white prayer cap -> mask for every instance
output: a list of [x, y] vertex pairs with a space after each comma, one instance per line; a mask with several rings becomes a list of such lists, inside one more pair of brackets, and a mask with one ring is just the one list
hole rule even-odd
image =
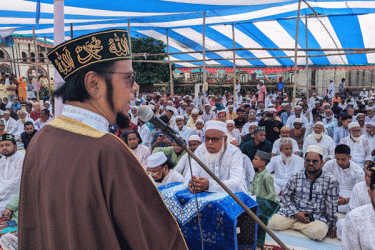
[[195, 122], [195, 124], [199, 122], [203, 123], [204, 125], [204, 120], [200, 118], [196, 120], [198, 121]]
[[357, 116], [357, 117], [360, 116], [366, 116], [362, 113], [358, 113]]
[[142, 101], [138, 98], [134, 101], [139, 102], [140, 102]]
[[373, 110], [373, 108], [371, 107], [367, 107], [366, 110]]
[[188, 140], [189, 141], [201, 141], [199, 136], [197, 135], [191, 135]]
[[330, 104], [328, 103], [326, 103], [322, 106], [328, 106], [326, 105], [330, 106]]
[[360, 124], [357, 122], [351, 122], [350, 124], [349, 122], [348, 128], [349, 130], [355, 127], [360, 127]]
[[264, 80], [260, 80], [260, 82], [264, 83]]
[[138, 109], [139, 108], [135, 106], [131, 106], [131, 109], [136, 108], [134, 109]]
[[229, 101], [234, 102], [232, 101], [234, 100], [230, 99], [229, 98], [228, 103]]
[[211, 105], [209, 104], [205, 104], [205, 108], [207, 106], [211, 107]]
[[11, 113], [7, 110], [3, 111], [3, 114], [9, 114]]
[[246, 100], [252, 100], [250, 98], [246, 98]]
[[177, 115], [179, 116], [176, 116], [176, 120], [179, 119], [185, 120], [183, 119], [185, 118], [181, 115]]
[[355, 103], [353, 102], [349, 102], [348, 105], [350, 105], [354, 106]]
[[258, 126], [258, 122], [252, 122], [252, 124], [251, 122], [249, 126], [251, 127], [252, 126]]
[[8, 103], [6, 106], [6, 108], [12, 108], [12, 104], [13, 103], [9, 102]]
[[319, 154], [319, 155], [323, 156], [323, 149], [320, 147], [316, 145], [311, 145], [307, 147], [306, 153], [313, 152]]
[[167, 159], [166, 155], [162, 152], [157, 152], [152, 154], [148, 157], [147, 162], [148, 168], [155, 168], [164, 164], [167, 160]]
[[366, 90], [364, 87], [363, 90]]
[[330, 79], [330, 82], [333, 82], [333, 79]]
[[303, 123], [303, 122], [302, 118], [295, 118], [294, 123]]
[[236, 123], [232, 120], [229, 120], [225, 122], [228, 124], [234, 124]]
[[315, 101], [315, 104], [320, 103], [320, 101]]
[[49, 104], [50, 106], [50, 102], [49, 101], [45, 101], [44, 104]]
[[313, 94], [314, 95], [316, 95], [315, 91]]
[[281, 106], [287, 106], [289, 104], [285, 103], [282, 103]]
[[[300, 102], [299, 101], [298, 106], [301, 106], [302, 108], [303, 102]], [[290, 104], [289, 103], [289, 105], [290, 105]]]
[[285, 93], [282, 95], [286, 96], [289, 94]]
[[150, 101], [151, 104], [155, 104], [155, 101], [153, 100]]
[[227, 128], [226, 123], [225, 123], [221, 121], [211, 120], [212, 121], [207, 121], [205, 127], [206, 125], [206, 131], [211, 129], [213, 130], [217, 130], [221, 131], [226, 134], [228, 132]]
[[375, 122], [367, 122], [366, 125], [370, 125], [374, 127], [375, 127]]
[[268, 112], [277, 112], [275, 108], [269, 108], [265, 111]]
[[174, 112], [174, 111], [173, 107], [169, 106], [167, 106], [166, 109], [167, 110]]
[[302, 109], [302, 107], [300, 105], [298, 105], [294, 107], [296, 108], [294, 109], [300, 108], [298, 109]]
[[234, 106], [233, 105], [229, 105], [228, 108], [234, 108]]
[[364, 98], [365, 101], [369, 101], [371, 99], [369, 98]]
[[323, 122], [319, 121], [320, 122], [316, 122], [314, 125], [314, 127], [317, 125], [321, 125], [324, 129], [324, 125]]
[[211, 111], [217, 110], [216, 109], [216, 107], [214, 105], [211, 109]]
[[179, 105], [180, 104], [184, 103], [184, 101], [179, 101]]
[[316, 97], [320, 100], [323, 100], [323, 97], [320, 96]]
[[193, 110], [192, 110], [191, 114], [199, 114], [199, 110], [195, 109]]

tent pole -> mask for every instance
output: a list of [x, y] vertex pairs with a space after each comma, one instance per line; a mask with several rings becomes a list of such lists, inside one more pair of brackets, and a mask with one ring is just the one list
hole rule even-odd
[[294, 106], [296, 103], [295, 99], [296, 97], [296, 93], [297, 75], [297, 64], [298, 46], [298, 42], [299, 24], [300, 14], [301, 4], [301, 0], [299, 0], [298, 3], [298, 8], [297, 17], [296, 22], [297, 20], [296, 26], [296, 30], [295, 47], [295, 56], [294, 61], [295, 59], [294, 72], [294, 77], [293, 94], [293, 102]]
[[[130, 31], [131, 33], [130, 19], [128, 19], [128, 36], [129, 46], [129, 50], [132, 51], [131, 38], [131, 36]], [[138, 88], [136, 95], [137, 98], [139, 95], [139, 89], [141, 88]]]
[[235, 93], [236, 87], [236, 63], [235, 46], [235, 33], [234, 24], [232, 24], [232, 28], [233, 44], [233, 70], [234, 74], [233, 81], [233, 98], [234, 104], [235, 104], [237, 96], [236, 95], [236, 91]]
[[[309, 89], [310, 84], [309, 79], [309, 74], [308, 69], [309, 71], [308, 58], [308, 51], [306, 51], [306, 82], [307, 80], [306, 85], [307, 87], [308, 85], [307, 89], [306, 94], [307, 92], [307, 97], [309, 97], [309, 93], [308, 95], [310, 88]], [[307, 15], [305, 15], [305, 34], [306, 46], [306, 50], [308, 47], [308, 22]]]
[[[15, 75], [17, 79], [19, 79], [19, 75], [20, 73], [18, 70], [17, 72], [16, 63], [14, 59], [13, 61], [13, 66]], [[15, 60], [15, 55], [14, 48], [15, 44], [13, 44], [11, 50], [12, 48], [12, 53], [13, 57]]]
[[[19, 43], [17, 39], [17, 41], [16, 54], [19, 59], [21, 58], [20, 44]], [[20, 60], [17, 60], [17, 63], [18, 71], [20, 75], [20, 77], [22, 77], [24, 76], [21, 76], [20, 65]], [[28, 81], [28, 79], [25, 80]]]
[[[57, 46], [65, 41], [64, 19], [64, 0], [54, 0], [54, 46]], [[62, 98], [55, 98], [55, 108], [54, 113], [55, 117], [59, 116], [62, 112], [63, 106]], [[55, 89], [57, 89], [61, 87], [64, 83], [64, 81], [56, 69], [54, 75], [55, 85]]]
[[[52, 94], [50, 81], [49, 68], [48, 57], [46, 57], [47, 69], [47, 77], [49, 92], [49, 96], [50, 100], [52, 98]], [[47, 55], [48, 51], [47, 48], [47, 44], [46, 37], [44, 37], [45, 48], [45, 52]]]
[[[206, 13], [204, 10], [203, 15], [203, 33], [202, 37], [203, 53], [203, 81], [202, 88], [203, 96], [206, 97], [205, 91], [206, 77], [206, 66], [205, 45], [205, 27], [206, 17]], [[207, 84], [208, 86], [208, 83]]]
[[[39, 76], [38, 69], [38, 53], [36, 39], [35, 32], [35, 28], [34, 25], [32, 29], [33, 31], [33, 41], [35, 57], [34, 56], [35, 63], [36, 79], [36, 85], [38, 85], [38, 74]], [[39, 101], [39, 97], [40, 93], [39, 94], [40, 89], [36, 91], [37, 93], [37, 101]]]
[[70, 34], [72, 40], [73, 38], [73, 23], [70, 23]]
[[[174, 96], [174, 84], [173, 79], [172, 64], [170, 58], [170, 54], [169, 56], [168, 54], [168, 59], [170, 75], [170, 80], [171, 94], [173, 98]], [[166, 32], [167, 46], [167, 53], [169, 54], [169, 31], [167, 28]]]

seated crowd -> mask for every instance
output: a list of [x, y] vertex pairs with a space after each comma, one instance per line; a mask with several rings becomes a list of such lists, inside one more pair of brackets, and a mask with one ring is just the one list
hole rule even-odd
[[[156, 186], [160, 186], [176, 182], [183, 183], [192, 193], [211, 192], [224, 192], [219, 184], [208, 175], [195, 160], [191, 159], [182, 147], [174, 142], [172, 138], [150, 123], [141, 121], [138, 117], [137, 110], [141, 105], [147, 105], [185, 141], [191, 151], [232, 191], [243, 192], [255, 199], [258, 197], [282, 204], [281, 209], [269, 220], [269, 227], [273, 230], [297, 230], [312, 239], [320, 241], [327, 237], [333, 238], [338, 237], [343, 240], [343, 245], [358, 244], [365, 249], [375, 248], [374, 239], [368, 239], [371, 229], [363, 230], [364, 226], [374, 229], [373, 217], [375, 206], [375, 168], [373, 162], [375, 151], [375, 135], [374, 98], [359, 98], [355, 101], [351, 96], [341, 97], [340, 101], [326, 100], [315, 95], [308, 101], [305, 96], [293, 102], [286, 94], [265, 95], [262, 100], [256, 95], [238, 96], [234, 97], [226, 91], [223, 96], [204, 96], [200, 94], [194, 97], [188, 96], [161, 96], [157, 94], [148, 95], [144, 97], [140, 94], [134, 101], [128, 117], [129, 122], [126, 128], [119, 128], [115, 125], [110, 126], [110, 131], [122, 139], [138, 159]], [[17, 149], [17, 141], [22, 142], [26, 150], [34, 134], [51, 120], [53, 111], [49, 102], [45, 102], [44, 110], [37, 101], [26, 105], [26, 110], [17, 110], [17, 99], [13, 98], [13, 105], [5, 104], [0, 123], [0, 149], [2, 157], [0, 161], [0, 212], [8, 219], [16, 220], [20, 177], [25, 152]], [[346, 219], [338, 220], [338, 213], [348, 213]], [[370, 218], [361, 218], [361, 213]]]

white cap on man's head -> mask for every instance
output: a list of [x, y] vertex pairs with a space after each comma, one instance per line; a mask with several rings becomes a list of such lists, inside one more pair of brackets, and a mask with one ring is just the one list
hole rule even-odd
[[195, 109], [193, 110], [192, 110], [191, 114], [197, 115], [198, 113], [199, 115], [199, 110]]
[[236, 123], [232, 120], [229, 120], [225, 122], [228, 124], [234, 124]]
[[157, 152], [150, 155], [147, 160], [147, 167], [150, 168], [155, 168], [164, 164], [165, 164], [168, 158], [166, 156], [163, 152]]
[[319, 155], [323, 156], [323, 149], [320, 147], [316, 145], [311, 145], [307, 147], [306, 153], [313, 152], [319, 154]]
[[200, 141], [200, 137], [197, 135], [191, 135], [188, 140], [189, 141]]
[[221, 121], [220, 121], [210, 120], [212, 121], [207, 121], [205, 125], [205, 127], [206, 131], [211, 129], [214, 130], [218, 130], [224, 132], [222, 133], [226, 133], [228, 132], [226, 123], [225, 123]]
[[350, 124], [349, 122], [348, 128], [349, 130], [355, 127], [360, 127], [360, 124], [357, 122], [351, 122]]

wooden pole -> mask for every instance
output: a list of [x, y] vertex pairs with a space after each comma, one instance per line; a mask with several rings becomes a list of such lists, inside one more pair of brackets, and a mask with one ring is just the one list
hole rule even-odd
[[205, 40], [205, 27], [206, 17], [206, 13], [204, 10], [203, 15], [203, 33], [202, 37], [203, 53], [203, 79], [202, 90], [204, 98], [205, 101], [206, 96], [205, 92], [206, 76], [206, 57]]
[[[65, 40], [64, 19], [64, 0], [54, 0], [54, 45], [56, 46], [64, 42]], [[62, 113], [63, 105], [62, 98], [55, 98], [54, 114], [56, 118], [58, 116]], [[56, 69], [55, 72], [54, 76], [55, 84], [54, 82], [55, 89], [56, 89], [60, 88], [64, 83], [64, 81]]]
[[[236, 57], [235, 50], [233, 50], [233, 70], [234, 74], [233, 81], [233, 95], [234, 105], [235, 103], [237, 98], [236, 93], [236, 75]], [[234, 24], [232, 24], [232, 31], [233, 49], [235, 49], [236, 48], [235, 43], [235, 33]]]
[[[168, 60], [170, 75], [170, 82], [171, 94], [173, 98], [174, 96], [174, 84], [173, 79], [172, 64], [170, 59], [170, 55], [168, 55]], [[169, 31], [167, 28], [166, 32], [167, 46], [167, 53], [169, 53]]]
[[295, 54], [294, 61], [295, 59], [294, 72], [294, 77], [293, 94], [293, 103], [294, 107], [296, 103], [295, 99], [296, 95], [297, 75], [297, 66], [298, 46], [298, 40], [299, 26], [300, 12], [301, 4], [301, 0], [299, 0], [298, 3], [298, 8], [297, 17], [296, 22], [297, 20], [296, 29], [295, 47]]
[[[35, 63], [36, 79], [36, 87], [35, 85], [36, 89], [38, 85], [38, 74], [39, 76], [38, 69], [38, 54], [36, 40], [35, 32], [35, 28], [34, 25], [32, 29], [33, 33], [33, 42], [35, 54]], [[35, 91], [37, 92], [37, 101], [39, 101], [39, 90]]]
[[[13, 65], [15, 76], [18, 82], [19, 75], [19, 71], [17, 74], [17, 70], [16, 66], [15, 61], [13, 61]], [[13, 44], [11, 48], [12, 52], [13, 58], [15, 58], [15, 54], [14, 49], [15, 44]]]
[[[52, 93], [50, 81], [49, 68], [48, 57], [46, 57], [47, 69], [47, 78], [49, 90], [49, 96], [51, 100], [52, 97]], [[47, 44], [46, 37], [44, 37], [45, 48], [45, 52], [46, 56], [48, 52], [47, 48]]]
[[[310, 85], [309, 78], [309, 74], [308, 69], [309, 71], [308, 58], [309, 58], [308, 55], [308, 51], [306, 51], [306, 85], [308, 86]], [[307, 15], [305, 15], [305, 34], [306, 50], [308, 47], [308, 25], [307, 21], [308, 23]], [[306, 90], [307, 96], [309, 96], [309, 89], [311, 88], [307, 87], [307, 92]]]
[[[128, 36], [129, 46], [129, 50], [132, 51], [131, 36], [131, 30], [130, 19], [128, 19]], [[139, 87], [136, 94], [136, 97], [140, 96], [139, 95]]]
[[[21, 56], [20, 45], [17, 39], [17, 45], [16, 54], [18, 54], [18, 57], [19, 58], [23, 57]], [[20, 75], [20, 77], [22, 77], [24, 76], [21, 76], [20, 65], [20, 61], [18, 60], [17, 59], [17, 63], [18, 71]], [[26, 79], [26, 82], [28, 82], [28, 79]], [[18, 53], [17, 52], [18, 50]]]

